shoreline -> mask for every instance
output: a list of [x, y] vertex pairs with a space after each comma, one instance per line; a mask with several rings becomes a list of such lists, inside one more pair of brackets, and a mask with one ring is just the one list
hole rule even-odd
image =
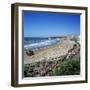
[[65, 56], [68, 52], [69, 50], [73, 48], [73, 46], [75, 43], [75, 41], [69, 40], [64, 40], [59, 42], [61, 43], [56, 45], [55, 45], [48, 48], [46, 48], [36, 51], [34, 55], [30, 56], [26, 55], [26, 53], [24, 53], [24, 64], [28, 64], [40, 61], [45, 61], [43, 60], [48, 61], [59, 60], [59, 59], [63, 57], [61, 56]]

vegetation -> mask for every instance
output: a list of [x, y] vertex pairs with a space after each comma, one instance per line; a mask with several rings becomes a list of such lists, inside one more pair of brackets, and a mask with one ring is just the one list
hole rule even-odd
[[72, 60], [68, 59], [70, 60], [66, 60], [59, 65], [58, 68], [55, 69], [54, 74], [55, 76], [66, 75], [79, 75], [80, 73], [80, 60], [79, 59], [77, 60]]
[[80, 73], [80, 59], [76, 58], [77, 59], [73, 58], [75, 59], [69, 59], [71, 58], [67, 59], [66, 60], [61, 62], [61, 60], [59, 61], [51, 61], [47, 62], [49, 61], [43, 62], [38, 62], [30, 64], [26, 64], [24, 67], [24, 77], [28, 77], [43, 76], [60, 76], [64, 75], [62, 76], [67, 75], [79, 75]]
[[24, 76], [27, 77], [28, 77], [28, 73], [29, 65], [25, 65], [24, 70]]

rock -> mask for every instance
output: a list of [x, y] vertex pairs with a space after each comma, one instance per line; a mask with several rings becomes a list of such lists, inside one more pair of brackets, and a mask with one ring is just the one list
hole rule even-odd
[[27, 50], [26, 53], [29, 57], [30, 56], [34, 55], [34, 52], [31, 50]]

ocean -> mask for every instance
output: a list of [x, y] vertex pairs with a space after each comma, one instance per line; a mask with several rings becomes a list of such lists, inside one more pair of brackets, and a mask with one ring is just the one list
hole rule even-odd
[[44, 37], [46, 38], [38, 37], [24, 37], [24, 50], [30, 49], [31, 50], [38, 50], [43, 48], [47, 48], [57, 44], [60, 43], [60, 39], [58, 38], [51, 38], [53, 39], [48, 38]]

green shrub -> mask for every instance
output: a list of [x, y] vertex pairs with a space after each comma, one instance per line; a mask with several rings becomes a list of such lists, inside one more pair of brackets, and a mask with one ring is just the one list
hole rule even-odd
[[24, 65], [24, 77], [28, 77], [29, 65]]
[[58, 68], [55, 69], [54, 75], [58, 76], [63, 75], [79, 75], [80, 73], [80, 60], [69, 60], [62, 62], [62, 64], [60, 64]]

